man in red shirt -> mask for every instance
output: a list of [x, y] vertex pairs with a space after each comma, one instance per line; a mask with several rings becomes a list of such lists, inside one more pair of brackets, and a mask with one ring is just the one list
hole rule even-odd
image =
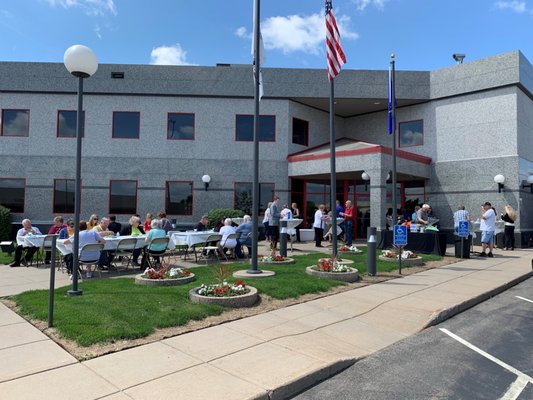
[[346, 246], [351, 246], [353, 241], [353, 208], [351, 200], [347, 200], [345, 204], [345, 211], [339, 214], [344, 218], [345, 238], [345, 242]]
[[[62, 216], [56, 216], [54, 219], [54, 225], [52, 225], [48, 232], [49, 235], [55, 235], [55, 234], [59, 235], [59, 233], [62, 229], [66, 227], [66, 224], [64, 224], [64, 221]], [[45, 264], [50, 264], [51, 260], [51, 251], [46, 251], [45, 256]]]

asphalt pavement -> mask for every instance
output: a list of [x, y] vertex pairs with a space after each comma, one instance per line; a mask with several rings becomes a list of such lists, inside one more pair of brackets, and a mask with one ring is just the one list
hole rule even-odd
[[524, 400], [533, 398], [533, 278], [530, 279], [440, 324], [393, 345], [359, 362], [332, 378], [319, 384], [295, 397], [299, 400], [328, 399], [463, 399], [511, 399]]

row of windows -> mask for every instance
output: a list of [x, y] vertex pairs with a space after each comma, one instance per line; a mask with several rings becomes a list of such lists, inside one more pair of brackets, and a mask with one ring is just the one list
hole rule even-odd
[[[189, 113], [167, 113], [167, 140], [195, 140], [195, 114]], [[3, 109], [2, 114], [1, 135], [12, 137], [29, 137], [30, 110], [23, 110]], [[112, 118], [112, 137], [122, 139], [138, 139], [140, 135], [140, 112], [115, 111]], [[67, 110], [58, 110], [57, 119], [57, 137], [76, 138], [77, 116], [77, 111]], [[253, 141], [253, 115], [236, 115], [236, 141]], [[260, 115], [258, 128], [260, 141], [275, 142], [275, 115]], [[308, 145], [308, 122], [294, 118], [293, 140], [296, 144]], [[81, 133], [84, 137], [85, 113], [83, 111]]]
[[[127, 180], [111, 180], [109, 186], [109, 214], [129, 215], [137, 213], [137, 193], [138, 185], [137, 181]], [[193, 215], [193, 181], [165, 181], [165, 210], [168, 215]], [[8, 208], [15, 213], [23, 213], [25, 200], [25, 179], [3, 178], [0, 181], [0, 204]], [[54, 179], [52, 212], [56, 214], [70, 214], [74, 213], [75, 191], [75, 179]], [[247, 213], [251, 213], [252, 205], [252, 183], [244, 182], [235, 182], [234, 187], [234, 207]], [[266, 208], [268, 201], [272, 200], [274, 193], [274, 183], [260, 183], [260, 212]]]
[[[2, 114], [2, 119], [0, 135], [15, 137], [29, 137], [30, 110], [23, 110], [3, 109]], [[189, 113], [167, 113], [167, 140], [195, 140], [195, 114]], [[138, 139], [140, 135], [140, 112], [132, 112], [119, 111], [113, 112], [112, 133], [112, 138], [129, 139]], [[405, 147], [423, 145], [423, 120], [399, 122], [399, 147]], [[77, 111], [65, 110], [59, 110], [57, 117], [57, 137], [76, 137]], [[235, 140], [240, 141], [253, 141], [253, 115], [236, 115], [236, 129]], [[304, 146], [309, 146], [309, 122], [298, 118], [292, 118], [292, 143]], [[259, 115], [258, 132], [259, 140], [265, 142], [275, 142], [275, 116], [269, 115]], [[81, 133], [83, 138], [84, 132], [85, 112], [84, 111]]]

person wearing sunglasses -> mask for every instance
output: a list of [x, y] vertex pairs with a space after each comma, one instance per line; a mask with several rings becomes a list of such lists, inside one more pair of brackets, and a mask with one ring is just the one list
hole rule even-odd
[[91, 230], [99, 224], [99, 220], [98, 215], [94, 214], [92, 214], [87, 222], [87, 229], [90, 230]]

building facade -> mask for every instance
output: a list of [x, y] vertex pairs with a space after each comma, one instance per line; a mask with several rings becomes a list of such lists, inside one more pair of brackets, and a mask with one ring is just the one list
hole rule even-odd
[[[253, 174], [253, 83], [251, 66], [219, 65], [213, 67], [125, 65], [102, 65], [91, 79], [85, 79], [82, 169], [82, 219], [94, 213], [101, 215], [117, 215], [119, 220], [127, 220], [130, 214], [164, 211], [180, 226], [191, 226], [211, 208], [237, 208], [250, 211]], [[533, 235], [533, 193], [524, 183], [533, 172], [533, 67], [518, 50], [513, 52], [433, 71], [397, 71], [396, 78], [398, 151], [397, 156], [399, 206], [409, 212], [418, 204], [429, 202], [445, 231], [453, 227], [452, 213], [463, 203], [476, 220], [482, 203], [489, 200], [500, 214], [507, 203], [519, 211], [516, 229], [517, 238], [525, 245]], [[54, 215], [72, 216], [75, 170], [77, 83], [62, 64], [0, 62], [0, 102], [1, 116], [0, 147], [0, 203], [12, 209], [15, 222], [25, 217], [44, 223], [52, 220]], [[325, 70], [271, 68], [264, 71], [264, 96], [260, 103], [260, 168], [261, 210], [276, 193], [284, 203], [297, 202], [307, 224], [319, 203], [329, 204], [329, 86]], [[335, 79], [335, 125], [337, 141], [337, 199], [352, 200], [357, 209], [356, 237], [364, 237], [368, 225], [384, 228], [392, 191], [389, 175], [392, 168], [391, 136], [387, 135], [387, 71], [345, 70]], [[499, 173], [506, 178], [501, 193], [493, 178]], [[203, 174], [212, 177], [207, 191], [202, 182]], [[369, 181], [361, 180], [363, 171], [371, 177]]]

